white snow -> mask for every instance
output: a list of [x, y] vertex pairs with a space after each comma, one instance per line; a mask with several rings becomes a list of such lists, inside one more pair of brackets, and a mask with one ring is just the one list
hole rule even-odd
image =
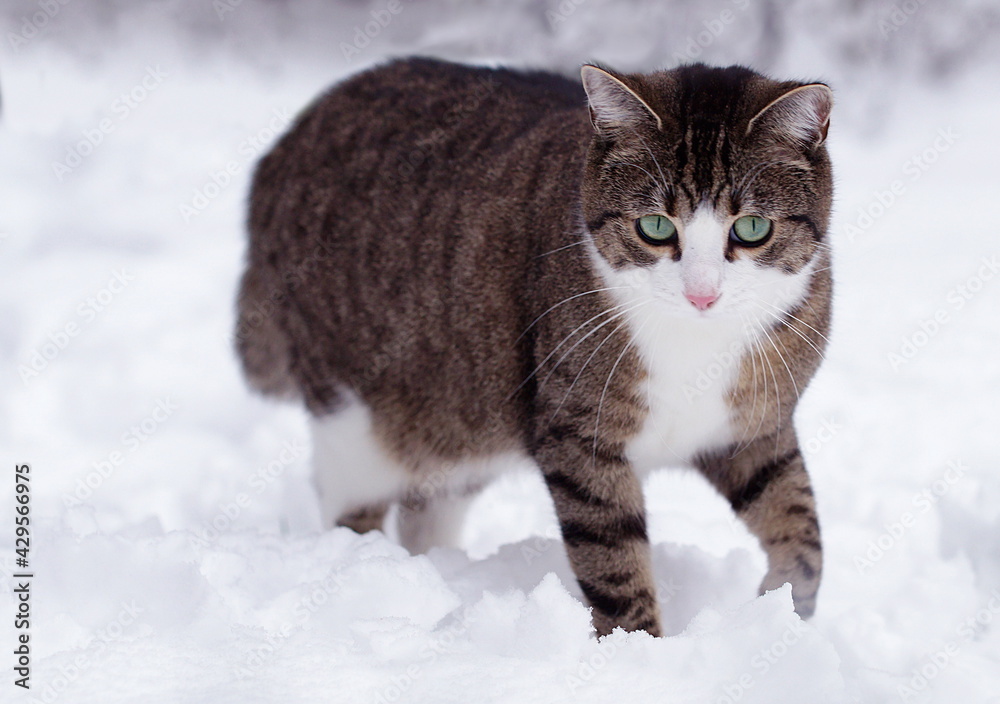
[[[162, 2], [148, 3], [15, 0], [3, 8], [0, 251], [0, 455], [7, 474], [0, 482], [0, 557], [7, 572], [14, 571], [13, 466], [32, 464], [32, 689], [14, 687], [14, 583], [0, 579], [0, 702], [609, 702], [1000, 702], [1000, 464], [997, 453], [1000, 303], [995, 215], [1000, 147], [997, 131], [995, 8], [988, 2], [869, 4], [856, 13], [841, 2], [762, 4], [735, 0], [710, 3], [558, 2], [458, 3]], [[630, 71], [671, 64], [692, 51], [712, 63], [752, 62], [778, 75], [829, 79], [837, 99], [830, 139], [839, 187], [832, 233], [836, 264], [836, 317], [828, 359], [800, 405], [798, 424], [818, 499], [827, 555], [817, 616], [805, 625], [794, 615], [787, 587], [755, 599], [764, 554], [701, 477], [681, 469], [653, 473], [647, 492], [666, 638], [620, 633], [597, 641], [560, 543], [549, 498], [529, 472], [503, 477], [478, 500], [459, 549], [413, 557], [382, 535], [322, 530], [308, 471], [310, 453], [304, 411], [255, 398], [243, 385], [230, 344], [249, 169], [293, 115], [331, 82], [388, 56], [419, 52], [467, 60], [570, 69], [594, 58]], [[366, 22], [375, 22], [365, 47], [343, 54]]]

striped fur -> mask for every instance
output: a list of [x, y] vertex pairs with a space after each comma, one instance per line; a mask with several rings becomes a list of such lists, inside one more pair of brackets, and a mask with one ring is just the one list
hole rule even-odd
[[[455, 532], [468, 497], [502, 469], [500, 458], [528, 458], [540, 469], [553, 500], [569, 558], [600, 635], [618, 626], [661, 633], [637, 457], [654, 466], [680, 460], [700, 469], [759, 538], [771, 560], [762, 590], [790, 581], [800, 614], [812, 613], [821, 572], [821, 547], [814, 503], [792, 425], [794, 405], [820, 362], [828, 328], [831, 283], [825, 239], [831, 196], [830, 165], [824, 148], [830, 92], [818, 84], [778, 83], [743, 68], [711, 69], [700, 65], [633, 76], [585, 66], [583, 84], [550, 74], [466, 67], [426, 59], [407, 59], [361, 73], [321, 97], [258, 166], [253, 183], [247, 268], [240, 293], [237, 345], [249, 381], [265, 394], [300, 398], [317, 420], [316, 477], [327, 521], [362, 531], [382, 527], [387, 506], [399, 501], [403, 542], [419, 551]], [[686, 375], [713, 358], [710, 342], [732, 344], [733, 365], [696, 414], [683, 413], [684, 375], [672, 374], [683, 360]], [[747, 211], [772, 219], [774, 232], [764, 245], [747, 249], [726, 239], [725, 227]], [[636, 218], [661, 212], [678, 222], [679, 238], [653, 246], [637, 235]], [[717, 306], [698, 313], [685, 298], [686, 287], [721, 285]], [[732, 321], [753, 322], [744, 335]]]

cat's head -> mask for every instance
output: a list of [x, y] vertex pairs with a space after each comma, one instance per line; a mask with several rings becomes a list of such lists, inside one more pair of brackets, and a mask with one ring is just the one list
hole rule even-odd
[[828, 265], [824, 242], [830, 213], [832, 190], [830, 161], [824, 146], [832, 103], [831, 89], [820, 83], [776, 82], [743, 67], [713, 68], [698, 64], [650, 74], [617, 74], [588, 64], [581, 70], [594, 128], [582, 189], [583, 213], [598, 254], [598, 264], [612, 284], [639, 287], [667, 311], [690, 318], [747, 317], [761, 319], [790, 309], [803, 299], [813, 272]]

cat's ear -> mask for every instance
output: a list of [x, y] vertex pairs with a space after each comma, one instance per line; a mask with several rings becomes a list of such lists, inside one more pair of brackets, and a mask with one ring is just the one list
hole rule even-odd
[[598, 132], [604, 132], [609, 129], [634, 127], [643, 123], [654, 124], [658, 130], [662, 130], [663, 124], [661, 119], [651, 107], [632, 89], [619, 79], [604, 69], [589, 64], [582, 67], [581, 74], [583, 85], [588, 97], [591, 119]]
[[787, 140], [806, 147], [818, 147], [826, 140], [833, 101], [832, 91], [828, 86], [819, 83], [800, 86], [792, 89], [770, 102], [751, 119], [746, 130], [748, 136], [753, 130], [765, 131], [777, 138]]

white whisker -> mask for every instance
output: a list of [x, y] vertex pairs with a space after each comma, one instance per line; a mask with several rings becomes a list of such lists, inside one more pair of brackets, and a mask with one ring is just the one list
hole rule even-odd
[[798, 399], [801, 395], [798, 389], [796, 380], [782, 352], [776, 347], [776, 341], [787, 353], [787, 349], [784, 345], [779, 336], [776, 340], [772, 338], [767, 328], [761, 325], [761, 329], [773, 348], [778, 355], [780, 360], [784, 366], [795, 391], [796, 399]]
[[[770, 368], [771, 366], [759, 336], [754, 333], [752, 340], [758, 352], [761, 363], [761, 375], [764, 387], [764, 391], [761, 414], [754, 432], [748, 437], [745, 446], [738, 449], [734, 456], [750, 445], [759, 434], [768, 410], [768, 402], [769, 396], [767, 375], [764, 368], [765, 363]], [[780, 398], [776, 387], [775, 394], [779, 409], [780, 409]], [[772, 367], [771, 369], [772, 379], [776, 381]]]
[[[736, 445], [736, 449], [730, 459], [736, 456], [740, 450], [749, 433], [749, 424], [754, 416], [757, 406], [757, 388], [756, 357], [756, 353], [753, 343], [748, 348], [750, 355], [750, 362], [753, 375], [753, 401], [747, 421], [744, 427], [742, 435]], [[750, 328], [746, 316], [740, 315], [744, 328]]]
[[[575, 342], [556, 362], [542, 381], [539, 386], [543, 386], [562, 363], [581, 343], [602, 328], [617, 319], [651, 302], [650, 298], [624, 310], [618, 312], [591, 330], [585, 335]], [[630, 301], [620, 305], [622, 306], [629, 305]]]
[[[754, 385], [754, 400], [744, 433], [732, 456], [734, 457], [747, 448], [759, 432], [767, 411], [768, 392], [767, 379], [763, 366], [764, 362], [763, 353], [758, 336], [754, 333], [750, 338], [751, 344], [750, 348]], [[764, 386], [764, 392], [759, 421], [753, 433], [749, 433], [750, 425], [756, 413], [758, 393], [757, 366], [758, 353], [760, 357], [761, 376]]]
[[559, 404], [549, 419], [550, 424], [554, 420], [560, 410], [567, 400], [576, 384], [579, 379], [591, 361], [601, 348], [607, 342], [618, 332], [628, 325], [629, 321], [627, 319], [621, 323], [598, 344], [581, 367], [574, 378], [569, 388], [564, 395]]
[[596, 417], [594, 431], [594, 438], [592, 452], [592, 465], [596, 467], [596, 447], [598, 438], [599, 424], [604, 400], [611, 381], [618, 366], [628, 351], [636, 342], [650, 316], [648, 316], [636, 334], [623, 348], [610, 371], [601, 394]]
[[613, 290], [629, 288], [625, 286], [613, 286], [603, 288], [595, 289], [576, 294], [565, 299], [553, 305], [539, 316], [530, 324], [524, 330], [515, 341], [515, 344], [521, 340], [528, 331], [544, 317], [557, 308], [564, 304], [583, 296], [590, 295], [597, 293]]
[[[774, 385], [775, 398], [778, 418], [781, 419], [781, 399], [780, 386], [777, 381], [773, 366], [769, 358], [764, 351], [762, 345], [761, 350], [773, 381]], [[777, 459], [778, 445], [778, 435], [776, 432], [775, 437], [775, 459]], [[763, 331], [763, 328], [759, 321], [755, 321], [757, 326]], [[761, 420], [763, 422], [763, 413]]]
[[669, 189], [670, 185], [669, 182], [666, 178], [653, 152], [650, 148], [645, 140], [644, 140], [633, 127], [632, 131], [635, 136], [641, 143], [651, 158], [658, 171], [662, 184]]
[[544, 253], [536, 256], [536, 258], [540, 258], [545, 257], [550, 255], [567, 249], [585, 244], [587, 240], [580, 240], [580, 241], [569, 244]]
[[[774, 320], [784, 327], [790, 330], [801, 338], [805, 342], [821, 357], [825, 354], [818, 346], [801, 331], [795, 325], [779, 316], [773, 312], [761, 307], [761, 311], [766, 314], [771, 316]], [[793, 315], [786, 313], [784, 314], [799, 322], [805, 323]]]
[[[579, 331], [587, 325], [600, 317], [629, 305], [632, 302], [626, 302], [608, 308], [593, 316], [576, 327], [559, 342], [545, 357], [525, 379], [512, 391], [508, 398], [512, 398], [515, 394], [537, 374], [560, 348]], [[588, 336], [601, 327], [609, 321], [604, 323], [587, 333]]]
[[774, 305], [763, 301], [765, 304], [800, 323], [821, 337], [825, 341], [829, 343], [828, 337], [801, 319], [789, 312], [785, 311]]

